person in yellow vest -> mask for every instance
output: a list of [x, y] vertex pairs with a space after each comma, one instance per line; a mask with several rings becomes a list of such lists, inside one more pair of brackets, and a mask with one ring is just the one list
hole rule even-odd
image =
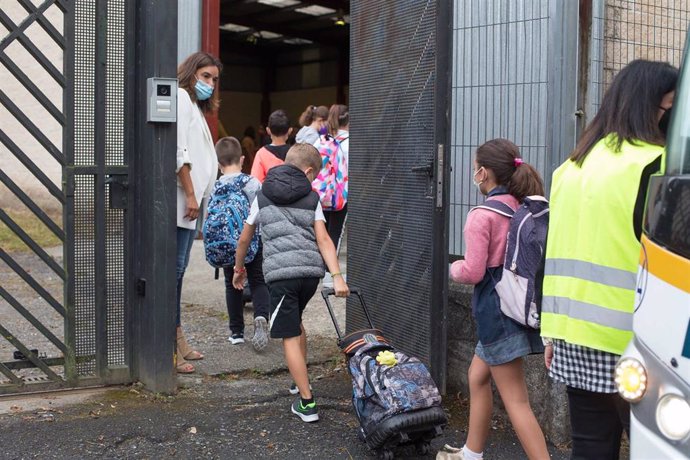
[[643, 211], [649, 177], [660, 169], [668, 123], [678, 76], [677, 69], [666, 63], [635, 59], [617, 74], [603, 98], [599, 111], [586, 129], [569, 158], [553, 173], [550, 200], [550, 215], [543, 286], [541, 333], [546, 346], [545, 363], [551, 378], [566, 384], [572, 432], [572, 459], [618, 459], [622, 430], [629, 432], [629, 405], [618, 395], [614, 380], [615, 364], [632, 337], [632, 320]]

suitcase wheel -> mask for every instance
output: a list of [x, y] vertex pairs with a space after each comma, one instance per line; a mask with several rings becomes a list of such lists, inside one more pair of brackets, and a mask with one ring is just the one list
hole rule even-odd
[[379, 451], [378, 459], [383, 460], [393, 460], [394, 458], [394, 454], [392, 450], [387, 449], [383, 449]]

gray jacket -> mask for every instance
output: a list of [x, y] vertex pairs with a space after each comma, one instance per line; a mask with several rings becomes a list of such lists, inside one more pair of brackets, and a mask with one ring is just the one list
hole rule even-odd
[[265, 280], [269, 283], [280, 280], [302, 278], [323, 277], [325, 272], [323, 260], [316, 242], [314, 227], [315, 212], [319, 199], [318, 194], [312, 190], [311, 185], [304, 173], [295, 166], [286, 164], [272, 167], [268, 172], [262, 188], [257, 194], [258, 203], [260, 211], [258, 218], [262, 231], [263, 255], [263, 268]]

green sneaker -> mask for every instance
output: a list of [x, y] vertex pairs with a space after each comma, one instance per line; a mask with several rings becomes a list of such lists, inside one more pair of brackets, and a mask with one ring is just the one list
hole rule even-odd
[[301, 400], [301, 397], [297, 397], [293, 403], [291, 407], [291, 412], [300, 417], [304, 422], [315, 422], [319, 420], [318, 412], [315, 401], [303, 407]]

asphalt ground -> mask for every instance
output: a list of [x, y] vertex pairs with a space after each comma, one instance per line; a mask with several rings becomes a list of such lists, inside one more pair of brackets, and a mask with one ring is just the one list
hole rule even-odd
[[[351, 384], [344, 359], [337, 347], [334, 329], [320, 295], [316, 295], [305, 311], [304, 322], [309, 340], [310, 374], [320, 415], [319, 423], [305, 424], [289, 411], [294, 397], [287, 392], [291, 381], [284, 363], [280, 341], [272, 340], [263, 352], [255, 352], [249, 342], [236, 346], [229, 343], [223, 280], [213, 280], [213, 270], [204, 262], [202, 244], [195, 242], [183, 292], [183, 324], [190, 343], [206, 355], [204, 360], [195, 362], [197, 373], [179, 378], [179, 391], [174, 395], [152, 394], [137, 384], [122, 387], [0, 398], [0, 459], [46, 458], [51, 459], [95, 458], [140, 459], [259, 459], [263, 458], [302, 459], [313, 458], [364, 459], [377, 457], [358, 437], [358, 424], [351, 405]], [[468, 405], [465, 394], [452, 394], [443, 399], [450, 422], [442, 435], [433, 441], [431, 453], [424, 457], [418, 455], [412, 446], [396, 450], [397, 458], [433, 458], [443, 444], [461, 445], [466, 436]], [[493, 418], [491, 436], [485, 452], [485, 459], [520, 459], [525, 457], [510, 425], [499, 413]], [[245, 309], [246, 335], [250, 339], [253, 332], [251, 306]], [[549, 446], [553, 459], [569, 458], [568, 449]], [[343, 323], [345, 312], [344, 301], [339, 300], [334, 303], [337, 318]]]

